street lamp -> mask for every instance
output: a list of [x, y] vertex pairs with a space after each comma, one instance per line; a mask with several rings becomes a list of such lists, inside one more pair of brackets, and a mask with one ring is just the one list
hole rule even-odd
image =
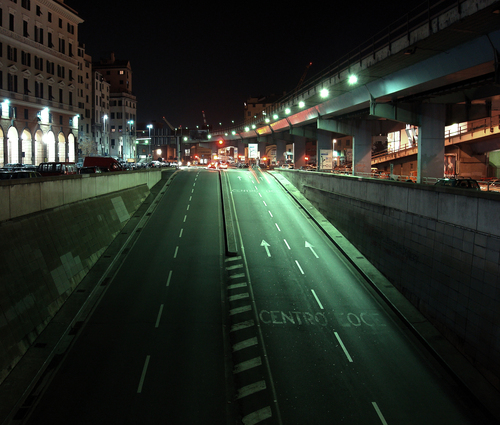
[[148, 124], [147, 126], [149, 133], [150, 148], [149, 149], [151, 157], [151, 159], [153, 159], [152, 156], [152, 151], [151, 134], [151, 130], [153, 127], [153, 125], [152, 124]]

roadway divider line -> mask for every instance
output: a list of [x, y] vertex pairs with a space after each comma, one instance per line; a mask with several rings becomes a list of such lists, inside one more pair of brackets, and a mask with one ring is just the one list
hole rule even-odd
[[345, 346], [338, 333], [336, 332], [334, 332], [335, 335], [340, 345], [349, 361], [349, 362], [353, 362], [352, 358], [351, 357]]
[[388, 425], [383, 415], [376, 402], [372, 402], [372, 404], [380, 420], [383, 425]]
[[320, 309], [324, 309], [324, 308], [322, 304], [316, 294], [314, 290], [315, 289], [311, 289], [311, 291], [314, 297], [320, 308]]
[[255, 383], [246, 386], [241, 388], [238, 390], [236, 398], [239, 399], [255, 393], [259, 391], [262, 391], [266, 389], [266, 384], [264, 380], [262, 380]]
[[145, 361], [142, 372], [138, 387], [137, 392], [137, 393], [141, 393], [142, 391], [144, 382], [148, 367], [150, 359], [150, 355], [147, 355]]

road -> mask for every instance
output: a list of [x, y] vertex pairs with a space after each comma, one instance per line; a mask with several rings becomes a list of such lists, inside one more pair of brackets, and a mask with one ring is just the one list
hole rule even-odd
[[481, 410], [427, 352], [385, 304], [380, 301], [349, 263], [270, 174], [251, 169], [242, 171], [230, 170], [228, 174], [233, 204], [235, 208], [243, 262], [248, 272], [246, 280], [254, 299], [261, 331], [261, 343], [268, 361], [268, 380], [272, 380], [275, 404], [271, 406], [274, 419], [283, 424], [438, 424], [468, 424], [491, 423], [481, 414]]
[[223, 265], [224, 248], [219, 179], [218, 173], [192, 169], [177, 174], [128, 253], [125, 261], [109, 283], [109, 287], [92, 314], [26, 423], [33, 424], [185, 424], [206, 423], [207, 417], [216, 424], [234, 423], [231, 418], [231, 379], [224, 334], [225, 316], [223, 298]]
[[[125, 248], [125, 261], [107, 283], [107, 288], [57, 370], [43, 386], [43, 390], [23, 424], [236, 424], [406, 424], [492, 424], [472, 398], [443, 369], [376, 294], [295, 201], [285, 191], [271, 174], [252, 169], [219, 171], [192, 168], [178, 172], [132, 243]], [[233, 210], [236, 231], [237, 255], [225, 258], [225, 249], [220, 177], [227, 183], [229, 196], [223, 202]]]

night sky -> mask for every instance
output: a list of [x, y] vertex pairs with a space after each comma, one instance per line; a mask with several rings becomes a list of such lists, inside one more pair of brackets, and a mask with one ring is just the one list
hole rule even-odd
[[299, 3], [295, 2], [240, 2], [231, 4], [226, 2], [193, 2], [184, 0], [156, 2], [125, 3], [99, 0], [65, 0], [66, 4], [77, 11], [85, 22], [79, 26], [79, 41], [85, 44], [87, 53], [97, 60], [114, 52], [117, 59], [130, 60], [133, 73], [133, 92], [138, 98], [137, 121], [147, 123], [161, 120], [164, 115], [172, 125], [192, 128], [203, 125], [202, 111], [205, 111], [207, 122], [215, 127], [222, 123], [223, 127], [243, 121], [243, 105], [247, 98], [294, 91], [308, 63], [312, 62], [306, 81], [389, 25], [395, 19], [400, 18], [422, 2], [417, 0], [399, 1], [343, 2], [341, 6], [334, 2]]

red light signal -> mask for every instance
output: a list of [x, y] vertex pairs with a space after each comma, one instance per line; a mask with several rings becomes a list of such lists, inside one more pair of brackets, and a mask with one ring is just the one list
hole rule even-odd
[[223, 145], [224, 144], [224, 140], [223, 139], [219, 139], [218, 142], [219, 146]]

